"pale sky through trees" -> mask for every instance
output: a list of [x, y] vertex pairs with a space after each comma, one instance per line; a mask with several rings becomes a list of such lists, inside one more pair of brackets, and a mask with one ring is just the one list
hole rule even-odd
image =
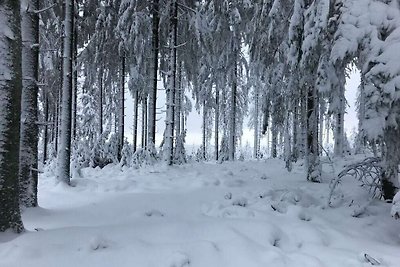
[[[348, 102], [347, 104], [345, 119], [345, 131], [350, 139], [353, 129], [357, 129], [358, 125], [358, 121], [356, 109], [357, 89], [360, 83], [360, 75], [358, 70], [351, 71], [349, 79], [347, 79], [346, 88], [346, 98]], [[193, 107], [193, 109], [188, 118], [188, 130], [186, 140], [189, 150], [193, 146], [201, 146], [202, 130], [202, 121], [201, 114]], [[125, 135], [130, 143], [132, 141], [133, 110], [133, 101], [131, 93], [126, 93], [126, 116]], [[161, 142], [164, 128], [164, 113], [156, 115], [158, 119], [157, 126], [156, 139], [158, 144]], [[249, 128], [246, 120], [244, 130], [244, 133], [242, 139], [242, 143], [244, 146], [247, 142], [252, 144], [254, 131]], [[159, 108], [158, 113], [165, 109], [164, 105], [165, 101], [165, 94], [164, 90], [159, 90], [158, 107]], [[261, 138], [261, 145], [265, 145], [265, 138]], [[187, 92], [187, 96], [191, 96], [191, 92]], [[159, 84], [159, 88], [163, 88], [162, 84]], [[194, 106], [194, 100], [192, 100], [193, 105]], [[127, 87], [126, 90], [128, 92]]]

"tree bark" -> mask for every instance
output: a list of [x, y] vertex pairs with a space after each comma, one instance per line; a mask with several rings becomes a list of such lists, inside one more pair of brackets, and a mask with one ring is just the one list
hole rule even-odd
[[231, 99], [230, 124], [229, 147], [229, 160], [231, 161], [235, 160], [236, 140], [236, 115], [237, 89], [238, 71], [237, 64], [238, 48], [233, 48], [235, 49], [234, 54], [235, 58], [234, 61], [234, 65], [235, 63], [234, 69], [232, 85]]
[[44, 123], [45, 121], [43, 140], [43, 160], [42, 162], [44, 166], [47, 162], [48, 154], [48, 133], [49, 115], [49, 101], [48, 96], [46, 91], [44, 94], [45, 95], [44, 98]]
[[259, 99], [258, 101], [259, 95], [259, 87], [256, 85], [254, 89], [255, 90], [255, 94], [254, 113], [254, 146], [253, 157], [256, 159], [260, 158], [259, 157]]
[[[400, 128], [390, 127], [384, 130], [384, 144], [385, 152], [383, 156], [383, 164], [384, 170], [382, 176], [382, 190], [383, 196], [385, 200], [393, 200], [394, 196], [400, 188], [398, 176], [399, 171], [400, 157], [399, 153], [400, 149], [400, 142], [399, 138], [400, 134]], [[400, 122], [400, 119], [397, 120]]]
[[125, 109], [125, 104], [124, 106], [125, 98], [125, 55], [122, 55], [121, 62], [121, 71], [120, 76], [121, 74], [120, 95], [119, 104], [118, 133], [119, 134], [118, 141], [119, 141], [118, 148], [118, 161], [121, 161], [122, 155], [122, 151], [124, 143], [124, 135]]
[[292, 160], [295, 162], [297, 162], [298, 158], [298, 128], [299, 124], [298, 105], [296, 102], [296, 100], [294, 100], [295, 103], [293, 104], [294, 108], [293, 113], [293, 122], [292, 126], [293, 130], [293, 139], [292, 137], [293, 142], [292, 149]]
[[148, 122], [148, 143], [153, 146], [155, 146], [156, 140], [155, 141], [156, 129], [156, 123], [157, 93], [158, 71], [158, 65], [159, 43], [159, 25], [160, 21], [159, 12], [159, 0], [153, 0], [152, 13], [152, 47], [153, 55], [152, 86], [149, 93], [148, 115], [149, 119]]
[[22, 232], [24, 229], [21, 219], [19, 204], [19, 188], [18, 181], [19, 159], [20, 129], [21, 96], [22, 88], [21, 47], [21, 34], [20, 1], [16, 0], [5, 0], [0, 2], [0, 16], [4, 23], [0, 32], [0, 67], [4, 68], [0, 74], [0, 121], [1, 121], [0, 134], [0, 233], [12, 228], [14, 232]]
[[103, 93], [104, 87], [103, 79], [104, 73], [104, 68], [105, 67], [101, 66], [99, 77], [99, 135], [100, 137], [103, 133]]
[[148, 123], [147, 125], [148, 119], [147, 106], [148, 99], [146, 98], [145, 97], [142, 101], [142, 148], [146, 148], [148, 144]]
[[307, 180], [314, 182], [320, 182], [320, 171], [318, 145], [318, 106], [317, 89], [313, 86], [307, 85], [307, 129], [307, 144], [306, 148], [307, 174]]
[[[76, 139], [77, 129], [77, 115], [76, 117], [77, 112], [78, 90], [78, 68], [77, 64], [78, 42], [78, 29], [77, 24], [75, 19], [74, 23], [73, 32], [73, 76], [72, 83], [73, 81], [72, 102], [72, 139], [74, 140]], [[76, 11], [74, 15], [77, 18], [78, 15]]]
[[73, 36], [74, 4], [74, 0], [66, 0], [65, 3], [64, 37], [63, 66], [62, 101], [61, 120], [60, 149], [59, 147], [57, 166], [58, 164], [57, 181], [70, 185], [70, 167], [71, 145], [71, 122], [72, 100], [72, 86], [73, 64], [72, 56], [73, 48], [73, 41], [72, 43]]
[[202, 125], [202, 152], [201, 150], [202, 155], [201, 156], [203, 160], [206, 160], [206, 145], [207, 125], [206, 118], [207, 114], [206, 109], [207, 109], [205, 101], [204, 100], [203, 104]]
[[23, 0], [21, 4], [21, 9], [22, 23], [21, 27], [22, 43], [22, 96], [20, 136], [20, 161], [19, 172], [20, 194], [20, 205], [27, 207], [33, 207], [37, 206], [38, 159], [38, 141], [39, 131], [37, 122], [38, 120], [38, 81], [39, 53], [38, 49], [39, 45], [39, 15], [34, 11], [39, 10], [39, 0]]
[[214, 132], [215, 136], [215, 160], [218, 161], [219, 159], [219, 127], [220, 111], [219, 106], [220, 108], [219, 97], [219, 93], [220, 95], [219, 88], [219, 83], [217, 82], [215, 91], [216, 96], [215, 97], [215, 128]]
[[174, 126], [173, 122], [174, 116], [174, 99], [176, 83], [176, 59], [177, 53], [176, 49], [177, 33], [177, 14], [178, 8], [176, 0], [171, 0], [170, 7], [170, 21], [169, 44], [169, 52], [170, 54], [168, 68], [168, 84], [166, 92], [166, 108], [167, 106], [166, 123], [165, 144], [164, 155], [165, 159], [168, 165], [173, 165], [174, 137]]
[[344, 86], [339, 89], [339, 106], [336, 115], [335, 127], [334, 136], [335, 140], [334, 147], [334, 155], [338, 157], [342, 157], [343, 155], [343, 151], [344, 131], [344, 121], [345, 107], [345, 103]]
[[133, 126], [133, 150], [135, 153], [137, 149], [138, 125], [138, 114], [139, 108], [138, 110], [139, 100], [139, 94], [137, 88], [134, 93], [134, 101]]

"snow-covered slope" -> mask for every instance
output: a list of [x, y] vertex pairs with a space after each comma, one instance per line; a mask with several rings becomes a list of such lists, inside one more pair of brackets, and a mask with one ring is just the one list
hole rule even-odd
[[346, 179], [334, 195], [334, 208], [327, 208], [329, 172], [325, 173], [325, 183], [315, 184], [304, 181], [303, 167], [296, 165], [292, 173], [287, 173], [282, 162], [277, 159], [257, 162], [239, 162], [219, 164], [199, 163], [173, 167], [159, 166], [135, 170], [114, 166], [103, 169], [83, 169], [82, 177], [71, 180], [75, 187], [67, 188], [54, 184], [54, 177], [49, 173], [40, 178], [40, 208], [24, 210], [23, 217], [27, 232], [21, 235], [0, 234], [0, 267], [70, 266], [99, 267], [123, 266], [132, 267], [159, 266], [172, 267], [195, 266], [201, 267], [304, 266], [350, 267], [378, 264], [382, 266], [400, 266], [400, 223], [390, 217], [390, 205], [379, 201], [372, 201], [367, 207], [368, 195], [351, 178]]

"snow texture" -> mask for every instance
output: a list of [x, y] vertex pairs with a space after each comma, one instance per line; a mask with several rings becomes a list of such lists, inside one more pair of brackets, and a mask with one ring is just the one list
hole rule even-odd
[[[257, 266], [352, 267], [377, 265], [394, 267], [399, 266], [400, 224], [390, 216], [391, 205], [382, 201], [368, 199], [368, 193], [358, 186], [354, 179], [344, 179], [340, 188], [335, 191], [335, 208], [326, 208], [325, 204], [330, 191], [328, 169], [324, 169], [322, 184], [304, 182], [303, 167], [298, 164], [294, 165], [291, 173], [284, 171], [284, 162], [279, 159], [255, 162], [200, 163], [169, 167], [163, 165], [147, 166], [140, 169], [130, 169], [117, 166], [107, 166], [103, 169], [82, 169], [80, 177], [72, 178], [72, 188], [55, 182], [52, 172], [47, 172], [40, 177], [39, 198], [41, 207], [26, 209], [22, 216], [27, 232], [19, 236], [8, 233], [0, 234], [0, 267], [29, 266], [72, 266], [99, 267], [120, 266], [200, 267], [209, 266], [250, 267]], [[362, 216], [353, 216], [362, 207]], [[343, 164], [336, 163], [335, 168], [340, 169]]]

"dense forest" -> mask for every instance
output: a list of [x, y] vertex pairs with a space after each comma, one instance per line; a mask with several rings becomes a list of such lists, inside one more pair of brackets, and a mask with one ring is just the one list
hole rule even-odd
[[[57, 182], [70, 185], [72, 173], [88, 167], [93, 168], [116, 164], [136, 168], [161, 162], [170, 165], [186, 164], [185, 137], [187, 133], [187, 115], [194, 109], [201, 111], [203, 136], [197, 159], [221, 162], [238, 160], [240, 156], [237, 151], [247, 116], [254, 131], [253, 159], [261, 158], [260, 139], [268, 133], [270, 139], [271, 157], [283, 159], [289, 172], [295, 162], [305, 160], [304, 181], [321, 182], [321, 157], [342, 158], [349, 148], [344, 129], [344, 117], [347, 105], [345, 94], [346, 79], [351, 71], [358, 70], [361, 76], [357, 104], [359, 125], [353, 151], [370, 155], [375, 161], [364, 161], [364, 167], [372, 164], [379, 171], [378, 184], [383, 200], [392, 201], [399, 188], [400, 137], [400, 3], [396, 0], [152, 0], [0, 0], [0, 231], [23, 232], [20, 207], [36, 207], [38, 203], [38, 177], [45, 166], [54, 165]], [[133, 98], [133, 140], [124, 137], [127, 93]], [[323, 145], [333, 132], [334, 150], [328, 152]], [[155, 129], [161, 113], [165, 113], [165, 128]], [[165, 103], [159, 102], [161, 90], [165, 90]], [[156, 140], [156, 131], [164, 132], [162, 140]], [[212, 157], [206, 153], [213, 150]]]

